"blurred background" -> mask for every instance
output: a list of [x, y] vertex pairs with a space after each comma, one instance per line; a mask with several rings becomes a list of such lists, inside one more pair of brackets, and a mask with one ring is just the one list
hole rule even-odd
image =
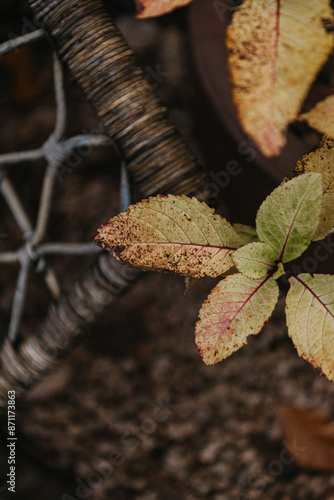
[[[319, 499], [334, 500], [334, 386], [298, 357], [285, 328], [283, 291], [273, 317], [257, 338], [251, 338], [245, 347], [217, 366], [205, 367], [194, 344], [194, 327], [200, 305], [216, 282], [204, 279], [184, 296], [184, 281], [177, 277], [147, 273], [101, 317], [95, 327], [53, 374], [36, 387], [19, 404], [17, 415], [17, 490], [14, 498], [42, 500], [97, 499], [174, 500]], [[287, 146], [279, 159], [265, 160], [239, 128], [231, 101], [224, 45], [225, 28], [238, 2], [211, 2], [196, 0], [188, 7], [157, 19], [135, 20], [133, 1], [106, 0], [107, 6], [184, 137], [206, 167], [217, 196], [216, 209], [232, 222], [253, 224], [259, 204], [292, 170], [297, 159], [315, 145], [320, 137], [302, 123], [291, 126]], [[51, 45], [43, 39], [2, 58], [0, 65], [0, 153], [38, 148], [53, 131], [55, 115]], [[119, 211], [119, 159], [110, 146], [96, 149], [57, 181], [47, 241], [88, 242], [99, 225]], [[45, 164], [41, 161], [7, 168], [8, 174], [32, 220], [36, 218]], [[66, 74], [68, 113], [67, 136], [97, 129], [98, 122], [75, 82]], [[32, 30], [32, 12], [23, 0], [2, 0], [0, 8], [0, 43]], [[29, 283], [22, 335], [26, 336], [43, 317], [51, 298], [40, 275], [35, 275]], [[0, 267], [0, 337], [6, 335], [18, 269], [15, 265]], [[69, 289], [75, 276], [90, 265], [91, 257], [63, 257], [50, 260], [65, 289]], [[21, 234], [3, 198], [0, 195], [1, 250], [15, 250], [21, 243]], [[333, 90], [333, 64], [331, 60], [323, 69], [308, 98], [305, 109]], [[0, 455], [1, 477], [0, 498], [10, 498], [6, 483], [7, 466], [6, 424], [3, 420]], [[308, 252], [316, 272], [334, 272], [331, 252], [322, 263], [314, 261], [316, 243]], [[231, 160], [239, 165], [238, 175], [226, 175]]]

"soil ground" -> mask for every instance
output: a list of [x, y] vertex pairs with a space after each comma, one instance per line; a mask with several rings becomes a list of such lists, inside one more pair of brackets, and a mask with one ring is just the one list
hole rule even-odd
[[[37, 386], [20, 402], [17, 417], [17, 499], [52, 500], [60, 499], [133, 500], [249, 500], [253, 499], [294, 500], [334, 500], [334, 472], [302, 467], [290, 452], [302, 444], [285, 436], [279, 415], [285, 407], [321, 412], [329, 420], [334, 420], [334, 385], [313, 371], [311, 366], [299, 358], [287, 334], [284, 317], [284, 296], [282, 292], [275, 314], [258, 337], [251, 338], [246, 346], [218, 366], [205, 367], [194, 344], [194, 326], [200, 305], [214, 284], [214, 280], [203, 280], [185, 295], [182, 278], [146, 273], [98, 322], [92, 330], [53, 374]], [[111, 5], [121, 27], [170, 110], [178, 126], [206, 165], [216, 171], [231, 158], [242, 161], [233, 142], [222, 128], [197, 80], [187, 36], [185, 10], [158, 21], [137, 22], [115, 2]], [[50, 51], [41, 41], [14, 59], [5, 59], [0, 67], [1, 115], [0, 134], [1, 152], [38, 147], [52, 131], [54, 119]], [[109, 147], [93, 154], [57, 185], [48, 241], [88, 241], [98, 226], [118, 211], [119, 164]], [[274, 186], [274, 182], [254, 166], [244, 165], [242, 177], [234, 180], [220, 197], [219, 210], [235, 222], [252, 223], [258, 205]], [[14, 167], [9, 173], [33, 219], [36, 215], [44, 165]], [[68, 101], [71, 105], [67, 135], [96, 128], [96, 122], [79, 89], [67, 78]], [[30, 284], [22, 334], [26, 336], [43, 316], [50, 299], [40, 276], [35, 276]], [[1, 337], [6, 333], [17, 272], [16, 267], [2, 267], [1, 272], [0, 327]], [[4, 3], [0, 29], [3, 41], [12, 32], [19, 34], [22, 17], [31, 15], [24, 2]], [[89, 265], [89, 259], [56, 258], [53, 264], [65, 288], [69, 288], [74, 277]], [[20, 241], [20, 234], [4, 202], [0, 199], [1, 233], [9, 234], [0, 249], [16, 248]], [[2, 498], [13, 498], [6, 490], [7, 453], [3, 428], [0, 454]], [[159, 64], [166, 77], [155, 82], [152, 74]], [[333, 454], [333, 444], [329, 439], [324, 450]]]

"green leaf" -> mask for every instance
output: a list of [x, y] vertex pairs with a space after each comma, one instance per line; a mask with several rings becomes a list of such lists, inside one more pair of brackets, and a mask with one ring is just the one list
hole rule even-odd
[[273, 267], [275, 263], [275, 254], [272, 248], [265, 243], [255, 242], [244, 246], [237, 250], [233, 255], [233, 260], [238, 270], [246, 276], [253, 279], [259, 279], [264, 278]]
[[233, 224], [233, 227], [238, 234], [245, 240], [245, 243], [250, 243], [254, 242], [259, 241], [256, 229], [251, 226], [237, 223]]
[[[309, 172], [317, 172], [322, 174], [323, 195], [322, 202], [322, 208], [320, 216], [320, 221], [314, 236], [312, 240], [319, 240], [325, 238], [334, 226], [334, 139], [324, 136], [317, 148], [302, 157], [297, 163], [295, 167], [296, 174], [301, 174]], [[332, 117], [332, 121], [334, 124], [333, 115]]]
[[300, 274], [300, 275], [289, 278], [291, 286], [287, 296], [286, 305], [286, 315], [289, 334], [300, 356], [312, 364], [313, 368], [318, 368], [330, 380], [334, 381], [334, 276], [328, 275], [320, 275]]
[[284, 267], [282, 263], [279, 263], [277, 267], [277, 269], [273, 275], [273, 277], [276, 281], [277, 280], [284, 274], [285, 274], [285, 270]]
[[322, 199], [322, 179], [320, 174], [316, 173], [310, 173], [294, 178], [275, 189], [266, 199], [262, 204], [257, 214], [256, 223], [257, 232], [261, 241], [265, 242], [273, 248], [276, 258], [280, 262], [288, 262], [300, 256], [307, 248], [311, 242], [319, 223]]
[[95, 242], [107, 250], [119, 260], [124, 263], [144, 270], [165, 271], [184, 276], [199, 278], [207, 276], [214, 277], [220, 276], [234, 265], [231, 254], [244, 243], [228, 222], [217, 214], [204, 203], [199, 202], [196, 198], [169, 195], [153, 197], [129, 207], [127, 211], [111, 219], [98, 230], [94, 238]]
[[210, 365], [221, 361], [246, 344], [248, 335], [259, 333], [265, 323], [270, 317], [278, 299], [279, 289], [276, 281], [272, 278], [267, 277], [261, 280], [254, 280], [240, 274], [235, 274], [219, 282], [204, 302], [200, 311], [195, 333], [196, 343], [205, 364]]

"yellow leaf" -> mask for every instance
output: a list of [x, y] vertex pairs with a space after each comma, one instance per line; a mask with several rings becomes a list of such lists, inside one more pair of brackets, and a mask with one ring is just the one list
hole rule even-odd
[[323, 134], [325, 134], [333, 139], [334, 139], [334, 95], [331, 95], [319, 103], [313, 108], [308, 112], [301, 115], [300, 118], [306, 121], [310, 126], [318, 131]]
[[199, 202], [196, 198], [169, 195], [153, 197], [129, 207], [127, 211], [111, 219], [98, 230], [94, 238], [96, 243], [107, 250], [119, 260], [124, 263], [145, 270], [164, 271], [183, 276], [188, 276], [199, 278], [207, 276], [218, 277], [234, 265], [231, 254], [244, 243], [242, 239], [234, 230], [228, 222], [217, 214], [204, 203]]
[[295, 120], [308, 91], [318, 72], [333, 49], [334, 37], [332, 33], [327, 33], [322, 19], [334, 20], [329, 0], [245, 0], [235, 13], [227, 34], [228, 59], [233, 85], [233, 96], [241, 122], [245, 130], [255, 141], [266, 156], [274, 156], [279, 154], [286, 141], [286, 129], [289, 123]]
[[170, 12], [179, 7], [182, 7], [190, 3], [193, 0], [136, 0], [137, 18], [146, 18], [159, 16]]
[[258, 334], [272, 313], [278, 299], [279, 289], [275, 279], [267, 277], [259, 280], [250, 279], [241, 274], [235, 274], [219, 282], [206, 299], [202, 306], [196, 326], [195, 336], [197, 346], [205, 364], [209, 365], [214, 364], [224, 359], [247, 343], [247, 336]]
[[322, 173], [322, 183], [323, 189], [322, 208], [320, 216], [320, 222], [313, 238], [313, 240], [319, 240], [325, 238], [334, 226], [334, 139], [324, 136], [316, 149], [302, 157], [297, 163], [295, 167], [295, 172], [298, 174], [302, 174], [310, 172]]
[[330, 380], [334, 381], [334, 276], [328, 275], [319, 275], [302, 274], [288, 278], [291, 286], [288, 293], [286, 303], [286, 314], [289, 336], [291, 337], [300, 357], [311, 363], [314, 368], [318, 368]]

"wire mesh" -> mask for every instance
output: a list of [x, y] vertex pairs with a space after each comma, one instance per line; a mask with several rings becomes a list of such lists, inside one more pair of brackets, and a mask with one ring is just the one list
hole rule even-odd
[[[0, 155], [0, 191], [22, 233], [22, 245], [14, 251], [0, 251], [0, 265], [19, 264], [20, 268], [17, 279], [11, 311], [9, 326], [7, 335], [10, 342], [14, 344], [18, 336], [22, 322], [26, 299], [27, 284], [32, 273], [43, 271], [46, 284], [54, 300], [58, 300], [61, 293], [60, 282], [54, 270], [46, 258], [49, 255], [79, 255], [98, 254], [101, 250], [94, 243], [87, 243], [45, 242], [50, 212], [52, 208], [52, 197], [57, 177], [66, 160], [75, 149], [81, 147], [94, 147], [105, 146], [114, 144], [110, 138], [101, 134], [83, 134], [64, 139], [67, 117], [67, 111], [63, 69], [56, 55], [54, 53], [53, 73], [56, 114], [54, 129], [48, 139], [37, 149], [20, 152], [13, 152]], [[7, 169], [24, 162], [34, 162], [41, 159], [45, 161], [46, 165], [40, 197], [36, 223], [32, 223], [15, 187], [7, 176]], [[12, 52], [23, 46], [43, 38], [45, 34], [43, 28], [30, 33], [0, 44], [0, 57]], [[122, 181], [123, 192], [126, 188], [126, 182]]]
[[[24, 245], [16, 251], [1, 256], [4, 263], [15, 260], [22, 266], [19, 276], [24, 288], [35, 265], [46, 266], [44, 252], [73, 252], [77, 250], [61, 242], [55, 245], [45, 242], [52, 191], [59, 164], [64, 167], [63, 172], [72, 171], [66, 158], [67, 152], [75, 147], [75, 143], [87, 144], [91, 147], [105, 141], [117, 147], [117, 152], [126, 162], [121, 179], [121, 190], [122, 209], [126, 208], [129, 198], [126, 189], [126, 169], [130, 172], [137, 193], [142, 198], [158, 194], [195, 195], [205, 201], [209, 195], [207, 174], [169, 117], [168, 112], [149, 82], [122, 34], [106, 9], [103, 0], [60, 0], [55, 1], [27, 0], [38, 22], [38, 26], [43, 25], [61, 62], [81, 89], [111, 141], [98, 133], [98, 137], [77, 136], [67, 141], [54, 135], [59, 132], [66, 107], [62, 111], [57, 103], [58, 127], [41, 148], [26, 153], [25, 160], [44, 159], [47, 164], [36, 226], [32, 227], [18, 199], [7, 196], [7, 202], [13, 209], [22, 227]], [[0, 349], [0, 409], [6, 405], [8, 389], [21, 395], [49, 373], [91, 327], [106, 308], [130, 287], [139, 274], [139, 270], [124, 266], [104, 251], [100, 253], [89, 268], [75, 279], [70, 288], [48, 307], [44, 319], [27, 335], [12, 344], [6, 337]], [[13, 307], [10, 336], [15, 339], [21, 322], [26, 292], [22, 291]], [[5, 156], [7, 170], [15, 166], [16, 160], [22, 161], [22, 152]], [[53, 270], [48, 267], [48, 285], [57, 292]], [[61, 89], [56, 84], [57, 62], [55, 62], [55, 79], [56, 95], [61, 100]], [[15, 41], [15, 48], [30, 42], [27, 38]], [[2, 53], [11, 49], [7, 44]], [[18, 281], [18, 291], [23, 289]], [[37, 40], [43, 34], [36, 33]]]

